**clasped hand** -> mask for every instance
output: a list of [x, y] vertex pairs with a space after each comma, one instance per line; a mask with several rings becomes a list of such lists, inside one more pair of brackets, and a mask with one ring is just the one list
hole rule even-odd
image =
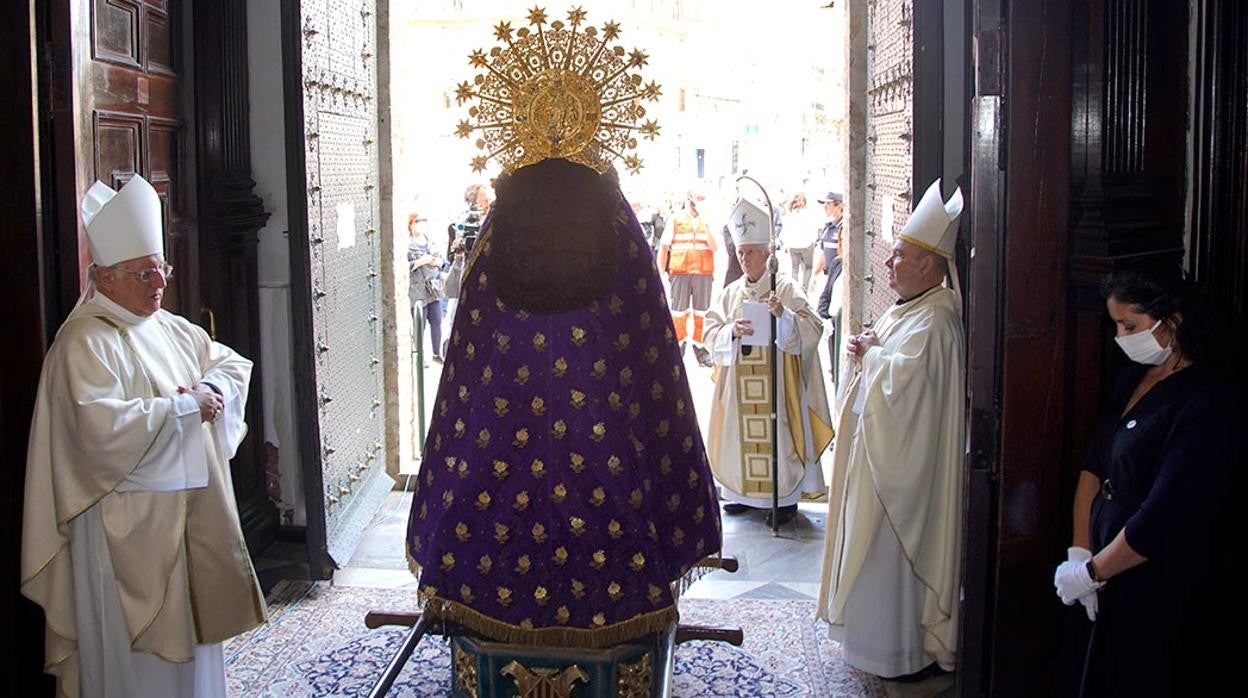
[[223, 409], [223, 400], [216, 392], [200, 383], [189, 388], [180, 386], [178, 390], [179, 394], [189, 394], [195, 399], [198, 405], [201, 417], [201, 422], [214, 422]]
[[1054, 582], [1057, 594], [1062, 603], [1068, 606], [1078, 601], [1085, 607], [1089, 620], [1095, 620], [1098, 610], [1098, 591], [1105, 583], [1093, 580], [1087, 569], [1087, 562], [1093, 556], [1088, 549], [1077, 546], [1073, 546], [1068, 549], [1068, 560], [1060, 564], [1055, 571]]
[[853, 357], [860, 360], [871, 347], [880, 345], [877, 335], [872, 331], [869, 330], [861, 334], [850, 337], [847, 343], [847, 352]]

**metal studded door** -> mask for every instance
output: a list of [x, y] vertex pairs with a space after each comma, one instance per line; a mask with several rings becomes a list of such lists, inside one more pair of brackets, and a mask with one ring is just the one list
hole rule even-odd
[[[376, 137], [378, 124], [377, 99], [375, 0], [300, 0], [298, 17], [299, 57], [299, 71], [302, 96], [302, 137], [299, 145], [288, 139], [288, 149], [302, 146], [306, 207], [306, 237], [296, 234], [292, 215], [292, 244], [306, 244], [306, 254], [292, 254], [292, 265], [306, 259], [311, 321], [303, 352], [311, 353], [310, 372], [295, 376], [305, 392], [314, 391], [316, 454], [306, 433], [303, 458], [319, 458], [319, 477], [306, 477], [310, 544], [322, 536], [313, 500], [319, 483], [323, 518], [324, 551], [336, 567], [345, 564], [358, 544], [364, 529], [394, 484], [384, 470], [384, 428], [381, 309], [379, 176]], [[302, 400], [301, 409], [310, 411], [312, 400]]]

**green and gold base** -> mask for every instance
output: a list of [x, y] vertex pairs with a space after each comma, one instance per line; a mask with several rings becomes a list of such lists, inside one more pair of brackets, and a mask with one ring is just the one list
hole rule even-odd
[[450, 639], [454, 669], [451, 695], [456, 698], [643, 698], [656, 695], [666, 670], [664, 662], [672, 634], [662, 633], [632, 642], [600, 650], [551, 647], [536, 648], [481, 640], [465, 635], [452, 635]]

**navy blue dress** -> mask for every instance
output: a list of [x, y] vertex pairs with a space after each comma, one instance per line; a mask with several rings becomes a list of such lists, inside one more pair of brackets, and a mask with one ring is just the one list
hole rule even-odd
[[[1222, 668], [1209, 666], [1215, 641], [1209, 632], [1221, 603], [1228, 613], [1234, 601], [1210, 594], [1224, 575], [1218, 573], [1231, 544], [1225, 519], [1233, 469], [1240, 463], [1244, 421], [1236, 393], [1202, 368], [1193, 365], [1160, 381], [1125, 414], [1123, 410], [1148, 367], [1133, 363], [1120, 375], [1082, 467], [1103, 482], [1092, 504], [1089, 528], [1091, 547], [1097, 553], [1125, 529], [1128, 544], [1148, 561], [1114, 577], [1100, 591], [1098, 618], [1091, 630], [1090, 644], [1072, 653], [1085, 662], [1082, 695], [1187, 695], [1196, 683]], [[1082, 608], [1076, 604], [1074, 616], [1087, 624]]]

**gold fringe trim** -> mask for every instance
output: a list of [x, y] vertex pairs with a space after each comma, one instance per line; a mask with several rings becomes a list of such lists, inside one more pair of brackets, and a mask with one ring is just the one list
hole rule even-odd
[[678, 611], [674, 605], [597, 629], [552, 627], [527, 629], [489, 617], [457, 602], [439, 597], [427, 599], [423, 612], [427, 616], [456, 623], [496, 641], [533, 646], [552, 646], [585, 649], [600, 649], [625, 642], [666, 629], [678, 620]]

